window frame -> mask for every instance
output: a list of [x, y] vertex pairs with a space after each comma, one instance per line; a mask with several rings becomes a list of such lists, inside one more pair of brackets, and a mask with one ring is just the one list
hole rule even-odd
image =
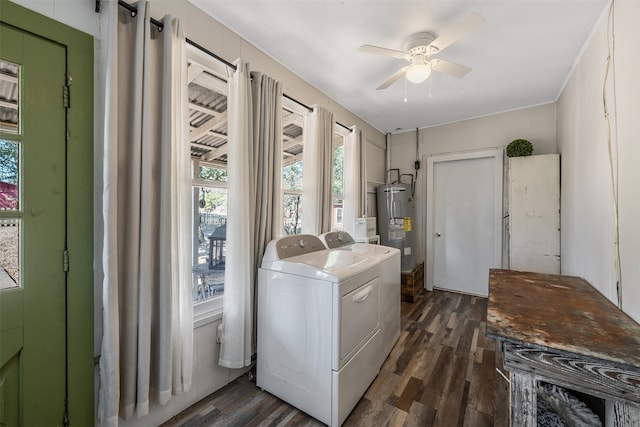
[[[342, 211], [341, 217], [344, 218], [344, 190], [345, 186], [344, 167], [344, 152], [346, 139], [350, 131], [335, 123], [334, 128], [334, 137], [332, 141], [332, 147], [331, 154], [332, 152], [331, 185], [332, 190], [331, 199], [331, 228], [333, 231], [338, 230], [344, 230], [344, 220], [340, 224], [340, 228], [338, 228], [337, 218], [338, 216], [337, 209], [341, 209]], [[333, 169], [335, 150], [341, 146], [343, 147], [342, 189], [343, 190], [341, 194], [337, 194], [333, 192], [334, 184], [334, 169]], [[336, 200], [342, 200], [342, 207], [336, 209]]]
[[[192, 157], [191, 162], [192, 214], [191, 236], [192, 244], [192, 253], [198, 250], [197, 243], [199, 236], [199, 230], [197, 226], [199, 197], [196, 193], [201, 187], [208, 188], [227, 188], [227, 182], [208, 180], [199, 178], [201, 166], [205, 166], [226, 169], [227, 165], [216, 161], [207, 161]], [[186, 43], [187, 63], [196, 65], [221, 80], [221, 85], [227, 89], [224, 94], [228, 100], [227, 69], [226, 64]], [[222, 318], [224, 297], [224, 293], [220, 295], [203, 301], [193, 302], [193, 320], [195, 328]], [[191, 274], [191, 284], [192, 290], [196, 279], [194, 272]], [[187, 86], [193, 80], [187, 79]], [[192, 254], [192, 267], [195, 259]], [[186, 122], [190, 124], [189, 117]], [[192, 145], [191, 139], [188, 146]]]
[[[192, 159], [192, 189], [193, 193], [192, 224], [192, 240], [193, 244], [192, 251], [198, 251], [197, 242], [199, 235], [199, 230], [196, 225], [198, 220], [199, 212], [199, 193], [201, 187], [208, 188], [228, 189], [227, 182], [203, 179], [199, 177], [200, 166], [213, 167], [220, 169], [226, 169], [226, 167], [216, 163], [203, 161], [196, 159]], [[194, 322], [200, 321], [209, 316], [218, 314], [221, 316], [223, 307], [224, 293], [223, 294], [209, 299], [193, 303], [193, 308]], [[192, 276], [192, 287], [194, 278]], [[195, 259], [192, 258], [192, 264]]]
[[281, 191], [283, 207], [283, 217], [281, 218], [282, 224], [281, 235], [285, 236], [284, 229], [285, 220], [284, 213], [285, 213], [284, 206], [285, 196], [302, 196], [302, 186], [300, 190], [292, 189], [286, 189], [284, 183], [284, 167], [300, 162], [302, 166], [302, 180], [304, 175], [304, 167], [303, 156], [305, 139], [304, 134], [305, 116], [308, 112], [307, 108], [292, 100], [286, 97], [283, 97], [282, 102], [282, 109], [292, 114], [298, 115], [301, 123], [302, 133], [301, 138], [302, 151], [295, 156], [293, 161], [286, 162], [285, 155], [284, 130], [287, 125], [284, 121], [282, 130], [283, 136], [282, 158], [281, 183]]

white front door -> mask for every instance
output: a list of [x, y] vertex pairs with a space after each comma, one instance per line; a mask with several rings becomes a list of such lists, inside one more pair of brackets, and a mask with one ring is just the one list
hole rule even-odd
[[427, 161], [427, 216], [426, 239], [427, 271], [427, 289], [437, 288], [483, 296], [488, 296], [488, 273], [490, 268], [497, 268], [501, 267], [502, 235], [501, 225], [502, 213], [502, 150], [489, 150], [485, 151], [429, 157]]

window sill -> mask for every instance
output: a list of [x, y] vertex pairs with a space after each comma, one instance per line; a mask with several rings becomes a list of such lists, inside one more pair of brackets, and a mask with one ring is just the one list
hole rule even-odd
[[198, 328], [211, 323], [221, 320], [223, 312], [223, 297], [219, 297], [206, 302], [194, 305], [193, 310], [193, 325], [194, 329]]
[[222, 310], [217, 310], [209, 312], [196, 316], [194, 314], [193, 325], [194, 329], [195, 329], [220, 320], [222, 319]]

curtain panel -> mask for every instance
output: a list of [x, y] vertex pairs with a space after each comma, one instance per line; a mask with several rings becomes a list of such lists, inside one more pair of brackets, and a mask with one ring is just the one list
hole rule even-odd
[[228, 114], [228, 141], [229, 146], [228, 165], [229, 180], [228, 189], [230, 195], [228, 203], [228, 232], [227, 263], [225, 273], [225, 289], [220, 357], [218, 362], [220, 366], [237, 369], [249, 366], [256, 347], [256, 302], [257, 274], [267, 243], [279, 235], [282, 227], [281, 166], [282, 152], [282, 85], [273, 79], [260, 73], [250, 73], [248, 65], [238, 59], [237, 70], [229, 77]]
[[362, 180], [361, 165], [362, 161], [361, 154], [361, 138], [360, 131], [353, 125], [350, 133], [345, 137], [344, 144], [344, 200], [343, 230], [347, 232], [353, 236], [355, 229], [355, 219], [363, 215], [362, 194], [363, 190], [362, 185]]
[[331, 230], [332, 193], [331, 183], [332, 175], [332, 158], [334, 127], [333, 113], [323, 108], [316, 106], [313, 111], [305, 115], [304, 125], [305, 141], [303, 153], [302, 228], [302, 233], [318, 235]]
[[248, 65], [241, 59], [236, 62], [237, 68], [228, 79], [228, 169], [228, 185], [227, 254], [225, 272], [225, 291], [223, 307], [222, 335], [220, 353], [218, 362], [220, 366], [236, 369], [251, 365], [252, 320], [253, 304], [252, 300], [255, 257], [253, 249], [255, 227], [252, 210], [254, 205], [256, 191], [253, 176], [254, 171], [253, 134], [253, 116], [250, 75]]
[[99, 417], [103, 425], [117, 426], [119, 416], [125, 419], [148, 414], [150, 399], [166, 405], [172, 395], [188, 390], [191, 384], [193, 342], [190, 245], [190, 188], [187, 114], [186, 57], [182, 27], [176, 19], [166, 16], [162, 33], [150, 25], [149, 5], [138, 1], [138, 14], [133, 19], [129, 12], [119, 8], [116, 1], [105, 2], [103, 20], [107, 35], [103, 41], [105, 92], [104, 96], [102, 206], [103, 332], [100, 363]]
[[257, 316], [257, 275], [267, 244], [275, 238], [283, 234], [282, 166], [282, 84], [272, 78], [261, 73], [251, 72], [252, 80], [253, 146], [253, 161], [254, 181], [256, 190], [253, 214], [255, 227], [253, 252], [255, 261], [252, 271], [254, 275], [252, 282], [254, 284], [252, 296], [254, 302], [253, 307], [252, 353], [256, 353], [257, 326], [256, 322]]

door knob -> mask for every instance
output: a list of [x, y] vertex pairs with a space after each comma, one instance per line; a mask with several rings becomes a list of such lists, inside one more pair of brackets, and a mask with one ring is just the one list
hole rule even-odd
[[441, 234], [438, 232], [436, 232], [435, 235], [435, 237], [441, 237]]

